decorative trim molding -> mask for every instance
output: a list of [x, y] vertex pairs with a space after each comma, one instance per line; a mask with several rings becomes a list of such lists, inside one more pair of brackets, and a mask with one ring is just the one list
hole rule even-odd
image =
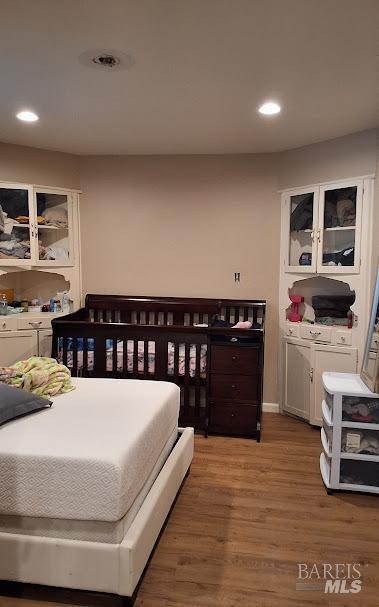
[[262, 407], [262, 411], [265, 412], [279, 413], [279, 404], [277, 403], [263, 403]]

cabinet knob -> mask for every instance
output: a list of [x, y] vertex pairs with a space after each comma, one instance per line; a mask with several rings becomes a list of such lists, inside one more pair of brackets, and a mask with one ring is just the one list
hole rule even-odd
[[235, 361], [239, 358], [235, 355], [233, 355], [232, 358], [233, 361]]
[[6, 328], [6, 322], [3, 322], [2, 325], [3, 328]]
[[33, 321], [28, 323], [30, 324], [28, 325], [31, 325], [33, 327], [38, 326], [42, 324], [42, 321]]
[[232, 383], [231, 388], [235, 390], [236, 388], [237, 390], [237, 386], [233, 384]]
[[231, 413], [231, 417], [235, 417], [235, 413]]

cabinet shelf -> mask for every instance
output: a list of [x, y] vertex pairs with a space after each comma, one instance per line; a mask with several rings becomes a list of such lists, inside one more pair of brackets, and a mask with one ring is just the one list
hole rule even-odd
[[341, 456], [340, 454], [341, 459], [353, 460], [368, 461], [379, 462], [379, 455], [374, 455], [355, 453], [345, 452], [341, 452]]
[[350, 231], [354, 231], [356, 230], [356, 226], [336, 226], [334, 227], [327, 227], [323, 229], [327, 232]]
[[[37, 226], [38, 230], [42, 229], [59, 230], [68, 230], [68, 226], [62, 227], [55, 226], [51, 225], [38, 224]], [[21, 228], [25, 228], [29, 229], [30, 228], [30, 224], [20, 223], [18, 224], [14, 224], [14, 226], [13, 227], [18, 229]]]
[[351, 421], [344, 421], [341, 423], [341, 427], [346, 428], [352, 428], [370, 430], [379, 430], [379, 424], [371, 423], [367, 423]]

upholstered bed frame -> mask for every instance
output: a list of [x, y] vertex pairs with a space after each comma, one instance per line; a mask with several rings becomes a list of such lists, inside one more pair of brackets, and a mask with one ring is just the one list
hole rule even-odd
[[177, 441], [144, 501], [133, 522], [119, 544], [112, 544], [5, 533], [0, 533], [0, 579], [8, 581], [116, 594], [124, 598], [125, 605], [133, 604], [137, 587], [145, 567], [178, 492], [189, 469], [193, 455], [194, 432], [192, 428], [180, 428]]

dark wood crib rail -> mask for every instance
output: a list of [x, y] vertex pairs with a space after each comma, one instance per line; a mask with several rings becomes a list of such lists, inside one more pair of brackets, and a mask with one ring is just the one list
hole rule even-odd
[[[127, 378], [172, 381], [181, 387], [180, 425], [193, 425], [196, 429], [207, 431], [209, 420], [211, 364], [213, 345], [222, 342], [235, 346], [239, 344], [243, 347], [248, 336], [248, 348], [258, 349], [257, 368], [251, 371], [257, 379], [258, 395], [254, 404], [261, 400], [262, 391], [265, 302], [261, 300], [224, 300], [92, 295], [87, 295], [85, 307], [72, 314], [53, 320], [53, 356], [61, 359], [63, 363], [69, 365], [73, 376]], [[215, 317], [233, 322], [248, 319], [257, 324], [256, 330], [232, 329], [221, 327], [193, 326], [197, 323], [209, 323]], [[151, 346], [154, 351], [153, 365], [149, 356]], [[217, 376], [213, 375], [213, 387]], [[169, 363], [169, 349], [172, 355]]]
[[195, 323], [208, 323], [214, 315], [221, 317], [228, 322], [236, 322], [240, 320], [250, 320], [254, 323], [261, 322], [264, 326], [265, 307], [267, 303], [263, 300], [244, 300], [193, 298], [148, 297], [132, 296], [87, 294], [85, 302], [85, 310], [93, 312], [92, 320], [99, 321], [104, 320], [104, 315], [108, 314], [108, 321], [115, 322], [117, 321], [136, 324], [169, 325], [191, 326]]

